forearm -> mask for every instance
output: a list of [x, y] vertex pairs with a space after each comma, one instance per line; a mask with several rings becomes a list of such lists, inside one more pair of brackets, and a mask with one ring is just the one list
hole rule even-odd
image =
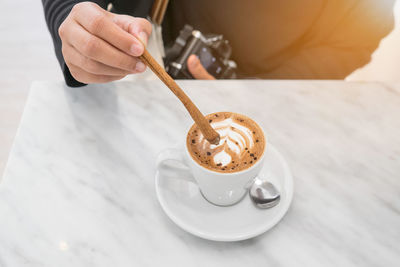
[[[393, 0], [384, 1], [374, 0], [356, 0], [345, 2], [349, 4], [341, 9], [340, 1], [328, 1], [326, 7], [318, 21], [307, 33], [304, 43], [291, 52], [291, 56], [276, 64], [275, 68], [265, 73], [259, 73], [257, 76], [261, 78], [273, 78], [280, 79], [284, 78], [293, 79], [343, 79], [355, 70], [361, 67], [369, 62], [374, 51], [379, 45], [383, 37], [390, 33], [393, 28], [394, 21], [392, 12]], [[343, 14], [339, 16], [336, 14]]]
[[[75, 87], [84, 85], [73, 78], [70, 73], [65, 63], [61, 50], [62, 46], [60, 38], [58, 33], [58, 29], [70, 12], [73, 6], [78, 3], [85, 1], [73, 0], [42, 0], [46, 22], [52, 38], [56, 55], [63, 72], [64, 77], [67, 85]], [[95, 0], [94, 2], [103, 8], [106, 8], [108, 0]]]
[[321, 46], [321, 47], [310, 48], [299, 51], [298, 54], [283, 62], [274, 69], [266, 73], [260, 73], [254, 76], [259, 78], [272, 79], [343, 79], [355, 70], [361, 67], [369, 62], [372, 53], [375, 48], [373, 47], [360, 47], [348, 48], [326, 47]]

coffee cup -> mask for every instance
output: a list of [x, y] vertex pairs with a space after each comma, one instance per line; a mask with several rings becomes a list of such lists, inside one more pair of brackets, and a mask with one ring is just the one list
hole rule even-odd
[[[246, 194], [254, 179], [259, 173], [263, 166], [266, 144], [266, 140], [264, 132], [261, 127], [248, 117], [240, 114], [229, 112], [218, 112], [206, 116], [207, 119], [215, 121], [211, 125], [221, 136], [220, 146], [210, 146], [204, 142], [200, 131], [193, 125], [188, 132], [187, 137], [187, 141], [183, 147], [172, 149], [166, 149], [159, 154], [157, 161], [157, 168], [161, 168], [165, 166], [171, 167], [171, 162], [180, 163], [172, 167], [183, 169], [191, 174], [179, 176], [197, 184], [204, 198], [212, 204], [220, 206], [230, 206], [240, 202]], [[194, 147], [197, 141], [205, 144], [199, 144], [200, 149], [195, 149]], [[231, 160], [227, 163], [227, 158]], [[192, 140], [197, 137], [196, 141]]]

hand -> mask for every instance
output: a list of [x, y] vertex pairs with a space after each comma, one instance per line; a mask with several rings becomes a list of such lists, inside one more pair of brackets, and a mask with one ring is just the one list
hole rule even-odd
[[208, 73], [206, 69], [204, 68], [199, 59], [197, 56], [192, 54], [193, 55], [190, 55], [187, 61], [188, 71], [189, 69], [189, 71], [195, 79], [211, 80], [215, 80], [215, 77], [214, 77]]
[[61, 25], [58, 30], [62, 43], [62, 53], [72, 75], [75, 79], [83, 83], [104, 83], [120, 79], [129, 74], [143, 72], [146, 67], [138, 58], [143, 52], [148, 39], [151, 33], [151, 24], [147, 20], [124, 15], [117, 15], [106, 11], [94, 3], [88, 2], [83, 2], [75, 5], [68, 16]]

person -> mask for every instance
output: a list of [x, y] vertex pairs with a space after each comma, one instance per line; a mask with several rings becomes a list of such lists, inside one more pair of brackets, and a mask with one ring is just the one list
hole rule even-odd
[[[222, 34], [229, 40], [233, 50], [232, 58], [238, 65], [239, 78], [284, 79], [343, 79], [356, 69], [368, 63], [374, 50], [378, 47], [380, 40], [392, 30], [394, 20], [392, 11], [394, 0], [287, 0], [283, 1], [267, 0], [242, 1], [237, 0], [171, 0], [162, 23], [162, 36], [166, 46], [173, 42], [185, 24], [191, 25], [202, 32]], [[61, 66], [66, 83], [70, 86], [80, 86], [90, 83], [104, 83], [121, 79], [126, 75], [144, 72], [146, 66], [137, 58], [142, 54], [152, 30], [150, 22], [146, 19], [150, 12], [153, 2], [149, 0], [94, 0], [90, 2], [78, 2], [74, 0], [42, 0], [46, 21], [53, 40], [57, 58]], [[188, 60], [188, 68], [194, 77], [200, 79], [213, 79], [201, 65], [197, 57], [192, 55]], [[112, 10], [106, 10], [112, 2]]]

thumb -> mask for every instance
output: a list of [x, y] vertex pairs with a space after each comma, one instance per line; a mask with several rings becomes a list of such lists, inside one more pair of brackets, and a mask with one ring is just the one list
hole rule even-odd
[[148, 39], [151, 34], [152, 30], [152, 26], [150, 22], [147, 20], [142, 18], [134, 17], [127, 15], [114, 15], [113, 20], [115, 23], [127, 32], [133, 35], [138, 39], [139, 39], [144, 46], [148, 45], [147, 44]]
[[204, 68], [199, 59], [197, 56], [192, 54], [188, 59], [187, 63], [189, 71], [193, 76], [196, 79], [211, 80], [215, 80], [215, 78], [207, 72], [208, 71]]

